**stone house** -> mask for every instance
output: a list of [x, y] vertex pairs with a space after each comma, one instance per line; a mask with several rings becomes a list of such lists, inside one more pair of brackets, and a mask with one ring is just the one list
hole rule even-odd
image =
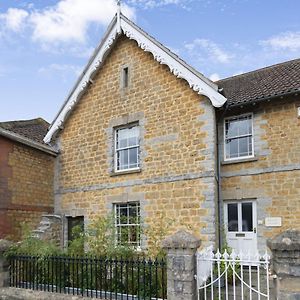
[[51, 148], [43, 143], [43, 138], [47, 131], [49, 124], [41, 118], [32, 120], [5, 122], [0, 123], [0, 239], [4, 238], [8, 236], [13, 239], [19, 240], [21, 232], [21, 224], [25, 222], [32, 226], [37, 226], [43, 213], [53, 213], [53, 171], [54, 159], [56, 152]]
[[[300, 228], [300, 143], [297, 137], [300, 132], [300, 59], [297, 59], [219, 81], [218, 86], [223, 89], [223, 94], [228, 98], [226, 106], [218, 111], [218, 129], [219, 159], [221, 174], [221, 182], [220, 197], [223, 203], [222, 207], [225, 214], [225, 223], [232, 222], [232, 228], [227, 229], [227, 238], [231, 244], [243, 249], [251, 248], [263, 250], [267, 239], [289, 228]], [[222, 211], [220, 216], [224, 216]]]
[[55, 160], [54, 204], [56, 213], [64, 217], [64, 240], [68, 239], [68, 227], [72, 227], [74, 223], [86, 225], [97, 216], [113, 213], [119, 242], [126, 241], [138, 247], [147, 247], [149, 240], [145, 234], [139, 235], [140, 225], [150, 229], [163, 226], [166, 219], [172, 219], [171, 232], [186, 227], [203, 241], [203, 245], [212, 244], [216, 246], [225, 238], [232, 247], [239, 249], [264, 249], [267, 238], [289, 227], [300, 227], [300, 164], [298, 135], [300, 130], [299, 108], [300, 104], [300, 60], [292, 61], [219, 81], [214, 83], [198, 72], [124, 16], [118, 13], [109, 26], [106, 34], [51, 125], [44, 141], [60, 153]]

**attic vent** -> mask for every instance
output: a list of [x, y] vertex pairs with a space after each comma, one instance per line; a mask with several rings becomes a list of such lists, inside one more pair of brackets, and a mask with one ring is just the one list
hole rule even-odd
[[128, 67], [124, 67], [122, 70], [122, 88], [126, 88], [128, 87], [129, 79], [129, 69]]

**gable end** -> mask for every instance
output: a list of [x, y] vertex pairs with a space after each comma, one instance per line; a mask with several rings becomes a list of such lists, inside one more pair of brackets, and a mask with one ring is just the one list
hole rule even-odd
[[115, 16], [110, 25], [104, 38], [97, 49], [95, 50], [94, 54], [60, 110], [51, 125], [47, 134], [44, 139], [45, 143], [49, 144], [57, 132], [62, 129], [64, 123], [74, 107], [79, 100], [89, 84], [92, 80], [96, 72], [101, 66], [117, 38], [123, 32], [125, 36], [136, 41], [139, 47], [144, 51], [151, 52], [155, 60], [168, 66], [170, 70], [176, 77], [181, 78], [187, 81], [191, 89], [192, 89], [199, 94], [208, 97], [214, 107], [221, 107], [228, 100], [218, 92], [218, 86], [188, 65], [164, 46], [151, 37], [145, 32], [121, 14], [120, 16]]

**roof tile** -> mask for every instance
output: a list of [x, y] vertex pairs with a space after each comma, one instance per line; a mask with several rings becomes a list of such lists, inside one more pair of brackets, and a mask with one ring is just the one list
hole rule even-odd
[[28, 120], [14, 121], [2, 122], [0, 123], [0, 127], [4, 129], [20, 135], [27, 138], [39, 143], [44, 144], [43, 139], [46, 134], [48, 130], [49, 124], [48, 122], [41, 118], [37, 118], [37, 119]]
[[247, 104], [270, 97], [283, 95], [295, 91], [300, 91], [300, 59], [293, 60], [267, 67], [246, 73], [217, 81], [219, 88], [223, 88], [223, 94], [228, 100], [228, 106], [244, 105]]

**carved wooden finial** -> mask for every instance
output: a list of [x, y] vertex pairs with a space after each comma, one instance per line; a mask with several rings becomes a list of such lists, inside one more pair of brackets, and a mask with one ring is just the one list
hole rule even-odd
[[121, 17], [121, 0], [117, 0], [117, 7], [118, 5], [117, 12], [117, 33], [120, 34], [121, 32], [121, 19], [120, 21]]
[[118, 12], [119, 13], [121, 13], [121, 0], [117, 0]]

